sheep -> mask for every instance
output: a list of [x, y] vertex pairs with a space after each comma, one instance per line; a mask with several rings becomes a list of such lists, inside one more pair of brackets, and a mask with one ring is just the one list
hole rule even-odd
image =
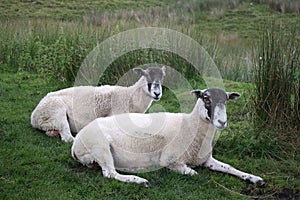
[[49, 93], [42, 99], [31, 114], [31, 123], [32, 127], [45, 131], [48, 136], [60, 136], [62, 141], [67, 142], [73, 142], [74, 138], [70, 132], [76, 133], [82, 129], [82, 128], [90, 122], [99, 117], [105, 117], [117, 114], [129, 112], [144, 113], [150, 106], [153, 100], [156, 101], [160, 100], [162, 93], [162, 83], [166, 73], [166, 66], [160, 67], [150, 67], [146, 69], [134, 68], [133, 71], [140, 76], [139, 80], [134, 85], [127, 87], [103, 85], [98, 87], [88, 86], [81, 86], [73, 87]]
[[228, 165], [217, 160], [212, 157], [212, 143], [214, 136], [216, 130], [221, 130], [227, 126], [226, 101], [238, 99], [241, 95], [236, 92], [225, 92], [224, 90], [216, 88], [212, 88], [204, 90], [195, 90], [191, 92], [197, 99], [196, 105], [190, 114], [180, 113], [170, 113], [166, 112], [145, 114], [137, 113], [132, 113], [122, 114], [105, 118], [100, 118], [96, 119], [90, 123], [79, 132], [75, 139], [71, 149], [72, 157], [84, 165], [91, 167], [97, 164], [102, 167], [102, 173], [104, 177], [111, 178], [124, 182], [137, 183], [148, 187], [149, 183], [146, 179], [133, 175], [123, 175], [117, 172], [120, 170], [131, 172], [137, 172], [160, 167], [165, 167], [181, 174], [196, 175], [197, 173], [191, 166], [204, 166], [210, 169], [237, 176], [244, 180], [263, 185], [265, 180], [257, 176], [240, 171]]

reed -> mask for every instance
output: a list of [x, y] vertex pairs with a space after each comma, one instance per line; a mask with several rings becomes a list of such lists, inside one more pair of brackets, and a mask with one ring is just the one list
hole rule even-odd
[[274, 19], [264, 25], [262, 33], [259, 42], [258, 51], [260, 56], [257, 60], [257, 64], [255, 70], [255, 77], [256, 93], [254, 107], [257, 115], [256, 122], [257, 125], [266, 125], [269, 127], [279, 128], [285, 130], [289, 128], [299, 131], [300, 117], [300, 88], [299, 81], [300, 59], [300, 51], [299, 47], [300, 43], [300, 37], [297, 31], [299, 27], [297, 25], [288, 27], [276, 22]]

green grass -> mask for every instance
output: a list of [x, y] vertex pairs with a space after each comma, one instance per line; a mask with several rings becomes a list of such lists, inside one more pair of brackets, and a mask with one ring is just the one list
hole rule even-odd
[[[256, 127], [253, 120], [255, 113], [253, 100], [256, 86], [248, 82], [253, 82], [253, 68], [259, 52], [251, 51], [260, 33], [260, 24], [270, 17], [284, 25], [292, 26], [299, 23], [299, 13], [282, 14], [272, 10], [266, 5], [232, 0], [226, 5], [223, 0], [209, 1], [191, 1], [186, 2], [149, 0], [145, 1], [46, 1], [40, 0], [33, 4], [29, 1], [2, 1], [0, 7], [0, 85], [0, 199], [175, 199], [248, 199], [252, 197], [283, 198], [300, 198], [300, 174], [299, 159], [300, 145], [298, 132], [293, 133], [294, 143], [278, 138], [277, 132], [263, 127]], [[225, 86], [228, 91], [239, 91], [242, 95], [241, 99], [227, 104], [229, 127], [220, 133], [214, 149], [214, 154], [217, 159], [230, 164], [238, 169], [261, 176], [268, 182], [263, 189], [232, 176], [211, 171], [201, 167], [196, 168], [198, 175], [193, 177], [180, 175], [165, 169], [139, 174], [150, 181], [152, 187], [148, 188], [133, 184], [126, 184], [104, 178], [99, 170], [89, 169], [74, 161], [69, 153], [71, 145], [62, 142], [56, 138], [50, 138], [30, 126], [30, 114], [42, 97], [49, 92], [72, 86], [78, 68], [86, 56], [98, 43], [115, 34], [126, 30], [146, 26], [156, 26], [170, 28], [188, 35], [200, 43], [211, 55], [225, 78], [232, 81], [225, 81]], [[131, 68], [142, 64], [156, 62], [166, 64], [173, 67], [185, 75], [193, 88], [203, 89], [205, 85], [199, 74], [195, 74], [190, 64], [183, 59], [169, 52], [154, 51], [150, 49], [131, 52], [117, 59], [108, 69], [100, 80], [99, 84], [114, 84], [122, 74]], [[176, 96], [165, 87], [163, 97], [159, 103], [168, 111], [176, 112], [180, 111]]]
[[30, 17], [53, 18], [66, 20], [71, 19], [76, 19], [80, 18], [84, 15], [93, 10], [106, 11], [110, 11], [124, 9], [141, 9], [147, 7], [154, 7], [168, 4], [160, 1], [154, 0], [139, 1], [129, 0], [96, 1], [88, 0], [63, 1], [55, 0], [50, 1], [44, 0], [33, 1], [29, 0], [25, 0], [21, 1], [17, 0], [2, 0], [0, 8], [0, 12], [2, 17], [23, 17], [25, 16]]
[[284, 129], [284, 131], [292, 132], [293, 129], [300, 130], [300, 116], [300, 92], [299, 88], [300, 84], [300, 80], [297, 74], [300, 70], [299, 65], [300, 56], [299, 55], [300, 52], [298, 46], [300, 45], [300, 41], [298, 33], [300, 27], [293, 27], [291, 32], [287, 34], [282, 30], [286, 27], [273, 21], [266, 24], [265, 31], [261, 36], [260, 45], [258, 48], [261, 56], [255, 69], [256, 99], [255, 103], [257, 108], [257, 112], [258, 125], [262, 122], [266, 122], [263, 126], [270, 124], [275, 128]]
[[[217, 0], [214, 7], [207, 1], [200, 2], [196, 1], [180, 2], [168, 1], [162, 4], [158, 1], [152, 0], [139, 3], [133, 1], [113, 2], [118, 9], [113, 12], [109, 9], [101, 8], [106, 3], [93, 2], [100, 5], [93, 7], [91, 1], [85, 1], [79, 5], [78, 1], [57, 3], [59, 1], [37, 1], [42, 8], [52, 7], [60, 10], [60, 14], [49, 12], [49, 17], [44, 17], [48, 12], [41, 12], [33, 17], [32, 15], [41, 10], [27, 1], [10, 2], [4, 1], [0, 7], [4, 9], [0, 14], [0, 52], [0, 63], [16, 71], [20, 70], [52, 73], [51, 75], [72, 82], [79, 66], [90, 51], [99, 43], [111, 36], [126, 30], [141, 27], [154, 26], [170, 28], [181, 32], [191, 37], [202, 45], [213, 58], [224, 78], [231, 80], [253, 82], [253, 72], [254, 58], [259, 56], [257, 51], [252, 52], [253, 44], [258, 41], [261, 25], [268, 18], [273, 18], [280, 23], [292, 27], [299, 23], [298, 13], [284, 14], [278, 13], [270, 10], [267, 5], [245, 2], [240, 2], [233, 0], [233, 8], [229, 9], [223, 1]], [[71, 11], [85, 10], [76, 17], [67, 11], [70, 3], [75, 9]], [[18, 14], [14, 13], [11, 9], [27, 12], [26, 6], [33, 10], [23, 15], [21, 19]], [[142, 64], [137, 62], [134, 56], [126, 55], [126, 59], [134, 65]], [[162, 58], [165, 64], [173, 64], [174, 60], [171, 56], [170, 58]], [[213, 12], [214, 8], [222, 10], [221, 14]], [[116, 65], [124, 63], [121, 59]], [[67, 15], [65, 19], [59, 15]], [[6, 11], [11, 15], [5, 15]], [[188, 64], [184, 64], [183, 68]]]
[[[31, 112], [42, 97], [48, 92], [60, 89], [69, 86], [58, 81], [46, 79], [42, 76], [29, 73], [14, 73], [2, 71], [0, 77], [1, 93], [0, 100], [1, 104], [0, 133], [0, 181], [1, 185], [0, 190], [1, 199], [26, 199], [30, 198], [45, 199], [72, 199], [76, 198], [93, 199], [105, 198], [120, 199], [151, 199], [183, 199], [248, 199], [242, 195], [254, 196], [277, 195], [285, 188], [292, 191], [300, 187], [300, 182], [297, 178], [300, 173], [296, 158], [287, 160], [283, 157], [278, 158], [274, 155], [263, 155], [259, 153], [266, 150], [263, 142], [250, 136], [256, 134], [246, 116], [249, 109], [243, 105], [248, 104], [247, 93], [254, 86], [233, 82], [226, 82], [227, 91], [236, 91], [244, 93], [244, 97], [235, 102], [228, 103], [229, 127], [221, 135], [215, 146], [214, 154], [217, 158], [234, 166], [239, 169], [262, 176], [268, 183], [266, 187], [262, 188], [247, 183], [235, 177], [208, 170], [200, 167], [196, 168], [198, 175], [193, 177], [180, 175], [165, 169], [139, 174], [150, 181], [152, 187], [148, 188], [133, 184], [127, 184], [104, 178], [100, 170], [90, 169], [82, 166], [71, 157], [70, 150], [71, 145], [62, 142], [57, 138], [49, 138], [43, 133], [30, 127], [30, 116]], [[167, 101], [172, 97], [172, 93], [166, 92], [161, 104], [174, 109]], [[279, 154], [279, 150], [274, 153]]]

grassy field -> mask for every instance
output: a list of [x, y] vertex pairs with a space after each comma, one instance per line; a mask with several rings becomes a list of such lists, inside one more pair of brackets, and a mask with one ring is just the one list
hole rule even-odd
[[[149, 0], [145, 1], [41, 1], [2, 1], [0, 5], [1, 28], [0, 37], [0, 199], [180, 199], [249, 199], [253, 198], [274, 199], [300, 199], [300, 156], [299, 131], [290, 132], [290, 138], [280, 137], [280, 131], [271, 130], [253, 125], [254, 117], [253, 101], [255, 89], [253, 82], [253, 67], [259, 56], [254, 49], [264, 22], [270, 18], [275, 19], [284, 25], [297, 27], [300, 15], [296, 13], [283, 14], [270, 9], [267, 5], [249, 2], [242, 3], [232, 0], [227, 5], [219, 1], [197, 3], [193, 0], [186, 2]], [[222, 73], [226, 90], [240, 92], [243, 97], [235, 102], [228, 103], [228, 115], [229, 127], [220, 133], [214, 149], [214, 154], [216, 158], [244, 171], [260, 176], [268, 182], [263, 188], [247, 183], [235, 177], [211, 171], [201, 167], [196, 168], [198, 175], [193, 177], [185, 176], [163, 169], [138, 175], [149, 180], [151, 187], [147, 188], [133, 184], [126, 184], [103, 178], [100, 169], [89, 169], [74, 161], [70, 153], [71, 144], [62, 143], [58, 138], [50, 138], [30, 126], [30, 114], [42, 97], [49, 92], [72, 86], [78, 68], [85, 57], [98, 43], [113, 35], [122, 31], [145, 26], [157, 26], [171, 28], [188, 35], [200, 43], [211, 55]], [[203, 80], [192, 69], [189, 63], [175, 55], [166, 52], [154, 51], [136, 51], [125, 55], [114, 62], [100, 80], [100, 84], [114, 84], [122, 74], [133, 67], [147, 63], [157, 62], [172, 66], [186, 76], [193, 88], [204, 88]], [[176, 96], [165, 87], [164, 94], [159, 104], [171, 112], [177, 112]]]

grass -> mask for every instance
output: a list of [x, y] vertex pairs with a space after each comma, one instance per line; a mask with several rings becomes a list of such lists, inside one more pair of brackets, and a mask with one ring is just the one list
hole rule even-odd
[[[276, 191], [276, 184], [284, 184], [288, 188], [295, 188], [299, 186], [299, 181], [290, 179], [295, 175], [281, 172], [282, 166], [281, 162], [271, 158], [269, 160], [243, 155], [236, 156], [234, 150], [223, 150], [219, 147], [224, 141], [220, 139], [216, 145], [216, 157], [239, 168], [260, 175], [267, 179], [269, 185], [265, 188], [258, 188], [231, 176], [212, 172], [206, 169], [197, 168], [199, 175], [194, 177], [182, 176], [164, 169], [139, 175], [150, 180], [151, 188], [147, 189], [133, 184], [124, 184], [116, 181], [103, 178], [100, 170], [92, 170], [84, 167], [72, 159], [70, 152], [70, 145], [62, 142], [56, 138], [49, 138], [44, 134], [31, 128], [29, 121], [30, 114], [42, 96], [51, 91], [66, 87], [59, 82], [51, 81], [39, 76], [28, 73], [14, 73], [1, 72], [1, 113], [7, 113], [1, 117], [0, 144], [1, 171], [0, 178], [1, 185], [0, 192], [2, 199], [19, 199], [27, 197], [42, 199], [101, 198], [114, 198], [121, 199], [125, 197], [129, 199], [151, 199], [155, 196], [159, 199], [171, 198], [176, 199], [187, 198], [185, 199], [212, 198], [244, 199], [239, 193], [244, 192], [253, 195], [258, 195], [258, 191], [268, 194]], [[242, 92], [244, 87], [236, 83], [228, 88]], [[276, 163], [272, 169], [265, 169], [261, 166], [270, 166], [269, 162]], [[165, 93], [163, 103], [172, 94]], [[292, 167], [296, 166], [296, 160], [288, 164]], [[230, 145], [231, 141], [227, 141], [225, 136], [225, 145]], [[244, 143], [250, 143], [249, 139], [245, 138]], [[288, 166], [283, 166], [288, 172]], [[272, 178], [267, 173], [272, 173]], [[231, 190], [227, 191], [223, 186]]]
[[[180, 199], [243, 199], [256, 198], [277, 199], [284, 198], [297, 199], [300, 195], [299, 167], [300, 151], [299, 134], [294, 134], [294, 144], [275, 136], [277, 132], [261, 127], [257, 128], [253, 121], [254, 111], [252, 98], [255, 91], [255, 85], [246, 82], [253, 82], [253, 74], [254, 58], [259, 56], [252, 48], [260, 33], [258, 24], [264, 21], [266, 17], [271, 17], [284, 24], [297, 24], [299, 17], [297, 13], [282, 14], [271, 10], [267, 5], [233, 0], [225, 5], [223, 1], [193, 1], [183, 2], [150, 0], [141, 2], [133, 1], [113, 1], [102, 3], [98, 1], [72, 1], [68, 2], [38, 0], [33, 5], [31, 1], [2, 1], [0, 8], [1, 17], [0, 44], [0, 199], [7, 199]], [[139, 174], [150, 181], [152, 187], [146, 188], [133, 184], [126, 184], [103, 178], [100, 170], [89, 169], [74, 161], [69, 153], [71, 145], [62, 142], [56, 138], [50, 138], [30, 126], [30, 114], [42, 97], [49, 92], [72, 86], [74, 77], [83, 59], [98, 43], [115, 34], [128, 29], [147, 26], [157, 26], [171, 28], [188, 35], [200, 43], [210, 54], [220, 69], [223, 77], [231, 81], [225, 81], [225, 86], [228, 91], [239, 91], [243, 98], [227, 104], [229, 127], [220, 133], [214, 149], [215, 157], [241, 170], [261, 176], [267, 181], [267, 185], [261, 188], [243, 181], [235, 177], [208, 170], [201, 167], [195, 168], [199, 175], [192, 177], [180, 175], [165, 169]], [[154, 62], [166, 64], [173, 67], [185, 75], [193, 88], [205, 88], [203, 80], [192, 70], [192, 66], [183, 59], [169, 52], [156, 51], [151, 49], [131, 52], [117, 59], [108, 69], [98, 84], [114, 84], [122, 74], [132, 67]], [[179, 112], [175, 95], [165, 87], [163, 97], [159, 103], [169, 112]]]
[[63, 1], [55, 0], [51, 1], [43, 0], [34, 1], [28, 0], [24, 0], [20, 1], [16, 0], [3, 0], [0, 8], [1, 16], [6, 17], [22, 17], [26, 16], [30, 17], [51, 18], [61, 19], [65, 20], [72, 19], [76, 19], [80, 18], [84, 15], [90, 10], [109, 11], [124, 9], [139, 9], [149, 7], [161, 6], [167, 4], [160, 1], [154, 0], [150, 0], [138, 2], [133, 0], [129, 0], [121, 1], [123, 0], [103, 1], [99, 1], [85, 0], [84, 2], [79, 0], [71, 1]]
[[[0, 159], [1, 163], [0, 172], [0, 196], [4, 199], [21, 199], [26, 198], [49, 199], [60, 199], [83, 198], [87, 199], [102, 198], [122, 199], [125, 197], [129, 199], [152, 199], [155, 195], [156, 199], [179, 199], [183, 198], [190, 199], [206, 198], [211, 199], [247, 199], [249, 195], [262, 197], [271, 194], [275, 197], [283, 194], [282, 190], [285, 189], [296, 194], [296, 190], [300, 185], [298, 177], [300, 173], [296, 158], [284, 159], [280, 150], [274, 148], [274, 152], [269, 152], [275, 143], [258, 140], [250, 135], [255, 135], [255, 131], [246, 117], [249, 110], [248, 92], [254, 87], [251, 85], [229, 81], [225, 83], [227, 90], [241, 92], [244, 96], [239, 101], [228, 103], [229, 128], [222, 132], [220, 137], [215, 146], [214, 153], [217, 158], [234, 166], [239, 169], [262, 176], [268, 183], [266, 187], [262, 188], [249, 184], [234, 177], [205, 169], [200, 167], [196, 169], [199, 175], [192, 177], [180, 175], [165, 169], [139, 174], [150, 181], [151, 187], [147, 189], [137, 185], [121, 183], [113, 180], [103, 178], [100, 170], [92, 170], [82, 166], [73, 159], [70, 154], [71, 145], [62, 142], [56, 138], [50, 138], [38, 131], [31, 128], [30, 123], [30, 113], [42, 97], [48, 92], [60, 89], [69, 86], [59, 81], [46, 79], [42, 76], [29, 73], [14, 73], [2, 71], [1, 76], [1, 95], [0, 100], [1, 104], [0, 111], [5, 114], [0, 117], [1, 126], [0, 133]], [[166, 90], [160, 104], [172, 108], [168, 103], [172, 94]], [[203, 88], [199, 85], [194, 87]], [[266, 151], [267, 153], [260, 153]]]
[[[90, 51], [100, 42], [113, 35], [129, 29], [141, 27], [154, 26], [170, 28], [190, 36], [201, 44], [213, 58], [224, 78], [231, 80], [253, 82], [253, 62], [250, 58], [258, 55], [251, 52], [252, 44], [256, 42], [260, 32], [259, 26], [267, 17], [273, 17], [282, 24], [299, 24], [297, 14], [282, 14], [270, 11], [267, 5], [245, 3], [233, 3], [233, 9], [219, 7], [224, 11], [219, 15], [211, 11], [213, 8], [208, 6], [209, 2], [204, 1], [203, 4], [195, 1], [190, 1], [184, 4], [167, 1], [165, 7], [149, 7], [143, 3], [136, 7], [134, 2], [125, 10], [121, 10], [123, 3], [113, 2], [121, 8], [115, 12], [96, 6], [94, 10], [89, 8], [90, 2], [86, 0], [86, 3], [77, 7], [84, 9], [87, 13], [81, 13], [79, 18], [67, 13], [70, 18], [57, 18], [57, 14], [52, 13], [49, 17], [45, 18], [42, 13], [34, 17], [29, 14], [40, 11], [33, 5], [33, 11], [28, 14], [24, 14], [24, 18], [20, 19], [16, 13], [8, 11], [14, 17], [6, 16], [5, 12], [0, 12], [0, 24], [2, 28], [0, 32], [0, 48], [1, 52], [0, 61], [3, 65], [8, 65], [10, 69], [50, 73], [53, 76], [72, 82], [79, 66]], [[68, 7], [67, 2], [55, 7], [55, 1], [39, 1], [42, 7], [53, 6], [63, 14]], [[22, 4], [29, 5], [28, 1], [24, 2], [18, 1], [13, 5], [23, 11]], [[174, 62], [174, 58], [167, 55], [163, 61], [170, 65]], [[127, 60], [136, 60], [133, 56], [127, 55]], [[152, 5], [161, 4], [152, 0]], [[75, 8], [79, 1], [74, 1]], [[3, 7], [10, 4], [4, 2]], [[125, 62], [121, 60], [116, 65]], [[220, 6], [224, 5], [221, 0]], [[144, 63], [133, 63], [136, 65]]]
[[[257, 96], [256, 97], [257, 117], [259, 118], [258, 123], [262, 121], [272, 124], [272, 127], [279, 127], [286, 130], [299, 129], [300, 118], [299, 114], [300, 110], [299, 100], [300, 96], [299, 91], [299, 78], [297, 74], [299, 70], [299, 47], [300, 41], [297, 32], [299, 28], [295, 27], [291, 28], [293, 29], [289, 34], [285, 34], [283, 30], [285, 27], [272, 21], [268, 25], [261, 37], [260, 45], [258, 48], [261, 56], [255, 69], [256, 91]], [[291, 126], [291, 129], [286, 128]]]

